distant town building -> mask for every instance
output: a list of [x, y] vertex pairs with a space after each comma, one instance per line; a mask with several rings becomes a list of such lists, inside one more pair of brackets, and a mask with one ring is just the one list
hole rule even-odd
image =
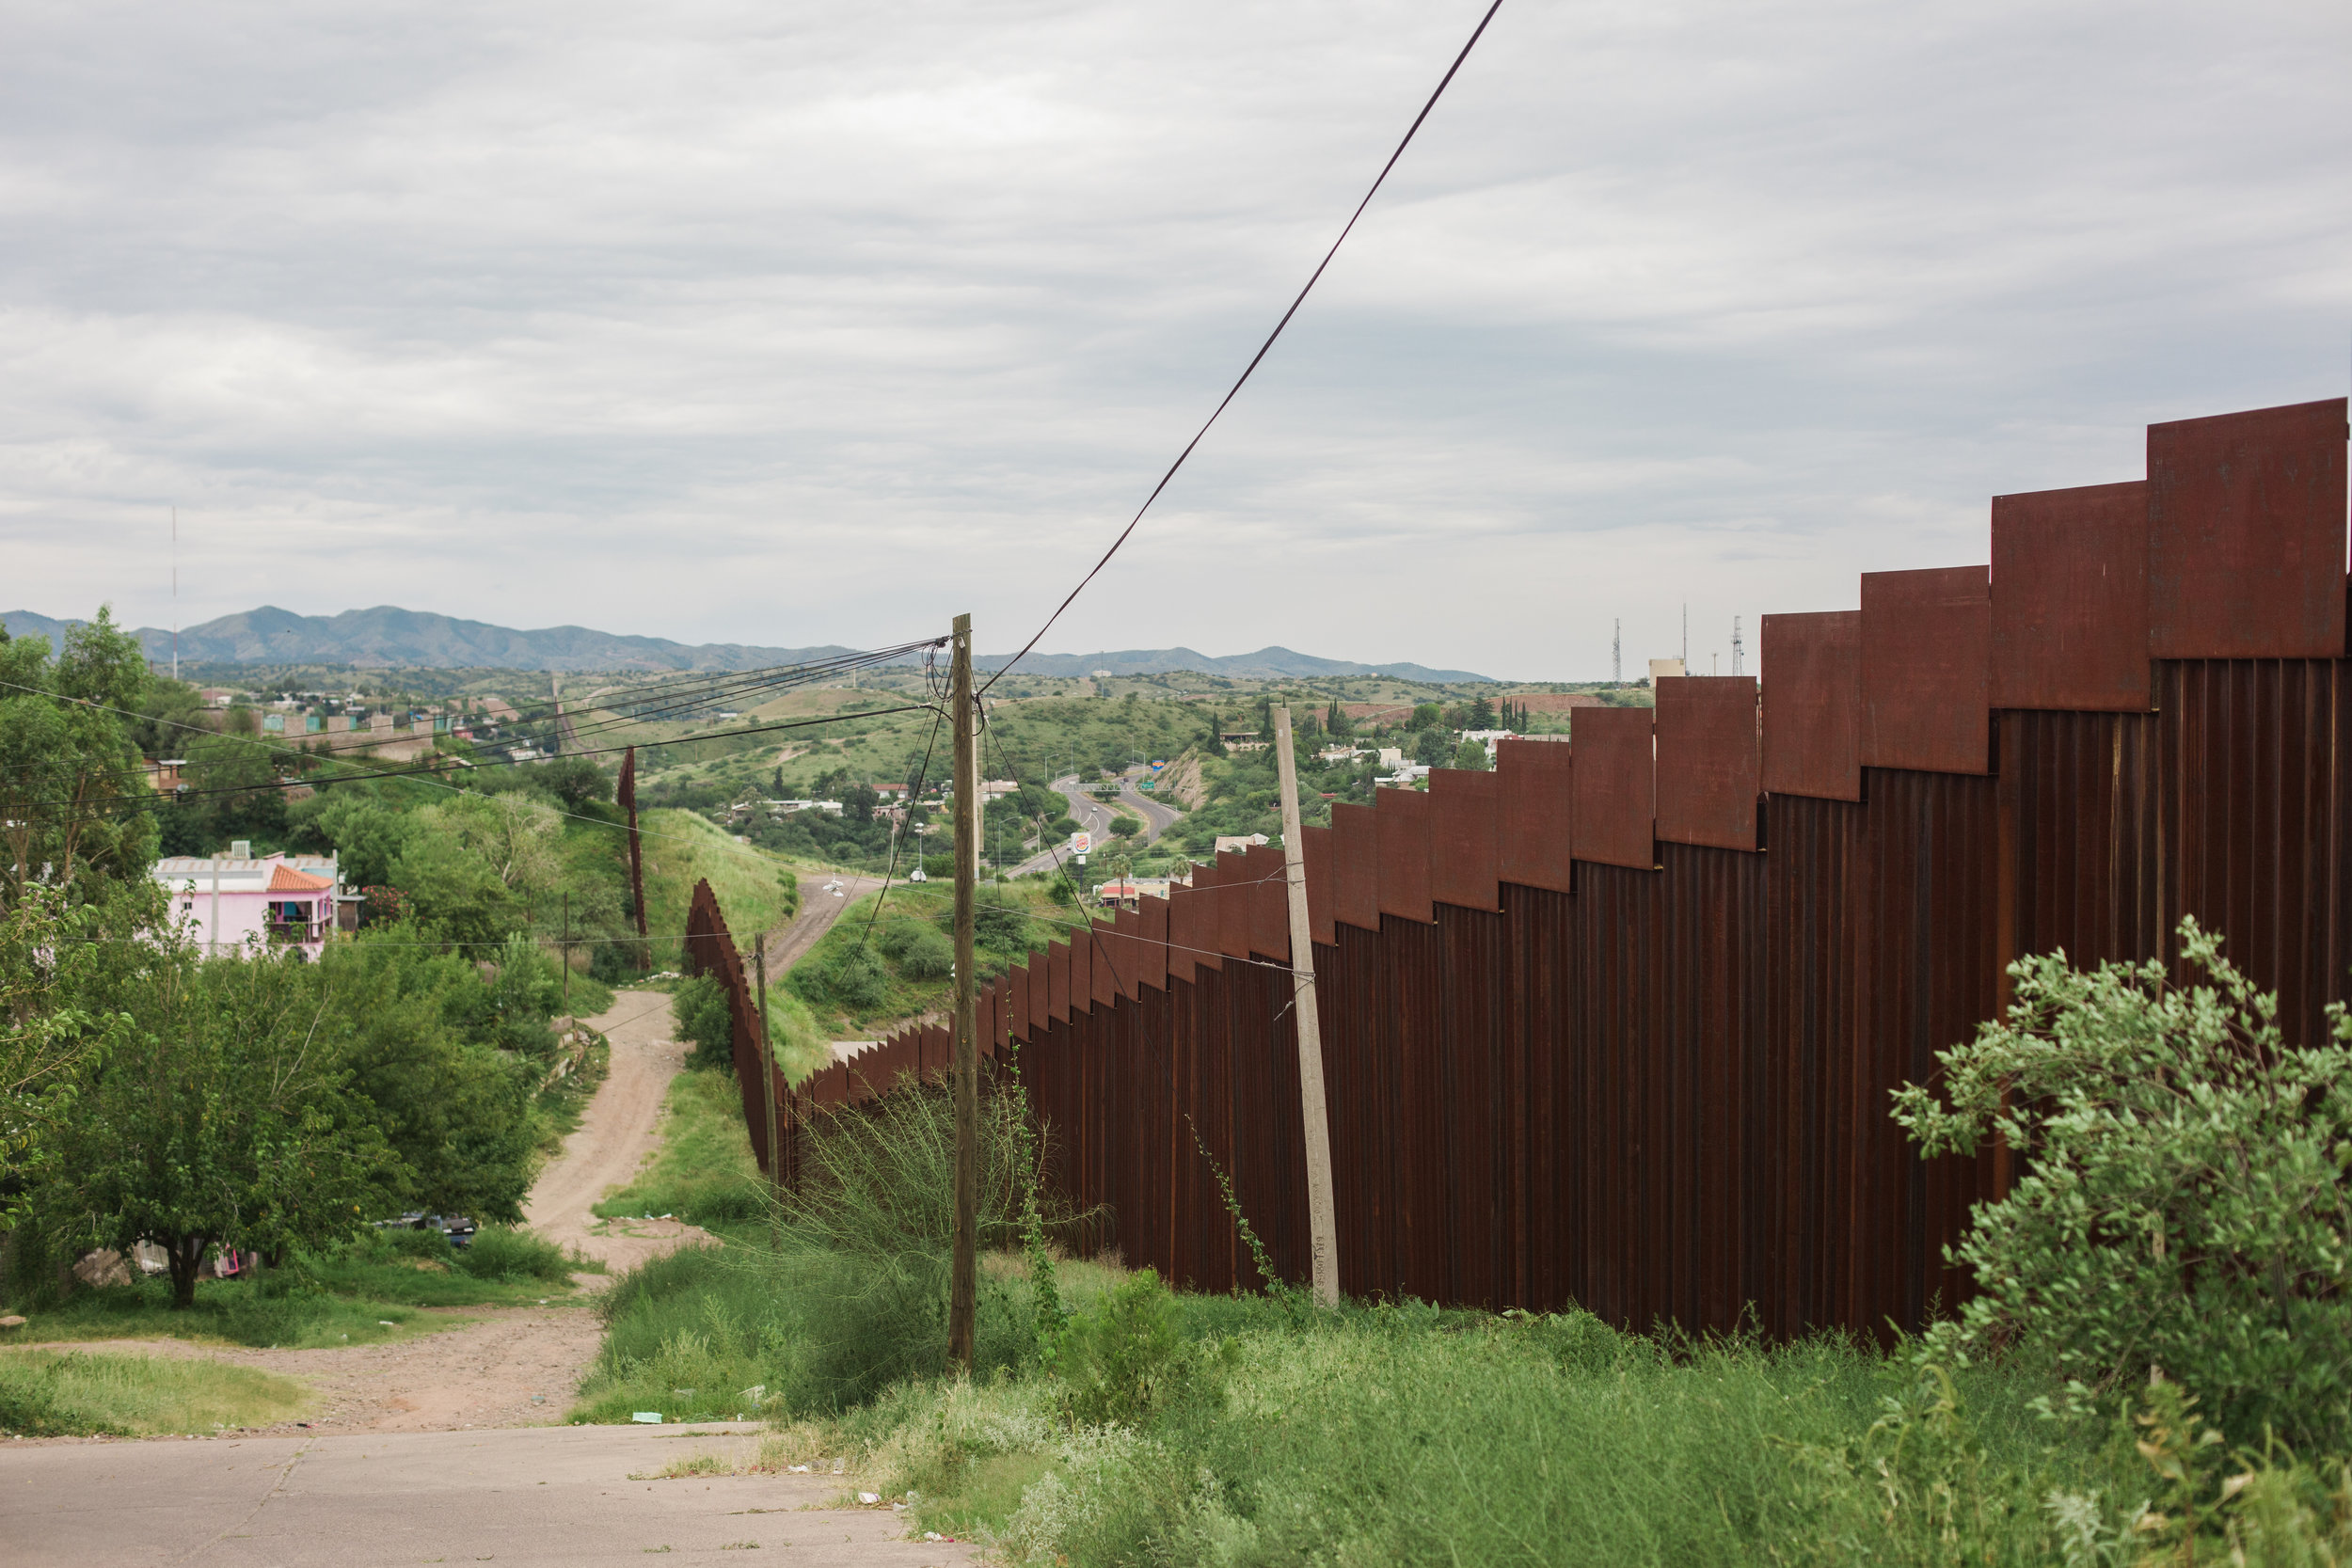
[[1140, 900], [1145, 897], [1167, 899], [1169, 895], [1171, 879], [1131, 879], [1107, 880], [1095, 891], [1104, 905], [1118, 905], [1133, 911], [1139, 908]]
[[1221, 854], [1230, 851], [1245, 851], [1250, 847], [1266, 845], [1269, 841], [1264, 833], [1255, 833], [1248, 835], [1218, 835], [1215, 842], [1214, 852]]
[[1653, 658], [1647, 661], [1649, 677], [1653, 688], [1661, 678], [1683, 677], [1686, 673], [1684, 659], [1677, 658]]

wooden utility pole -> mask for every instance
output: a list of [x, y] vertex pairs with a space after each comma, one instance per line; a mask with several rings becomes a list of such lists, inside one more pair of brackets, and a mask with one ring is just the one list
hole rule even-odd
[[955, 985], [952, 1085], [955, 1133], [954, 1215], [947, 1350], [950, 1363], [968, 1377], [973, 1368], [977, 1299], [977, 1216], [979, 1175], [975, 935], [979, 784], [973, 689], [970, 615], [954, 620], [950, 688], [954, 739], [955, 799], [953, 852]]
[[779, 1146], [776, 1109], [776, 1074], [772, 1034], [770, 1029], [764, 956], [764, 932], [755, 938], [755, 967], [758, 994], [758, 1025], [761, 1037], [760, 1061], [769, 1172], [771, 1189], [771, 1251], [780, 1250], [780, 1208], [782, 1188], [782, 1152]]
[[1303, 838], [1290, 710], [1285, 705], [1275, 708], [1296, 1035], [1311, 1229], [1312, 1290], [1319, 1306], [1335, 1308], [1339, 1300], [1339, 1269], [1328, 1126], [1313, 960], [1313, 946], [1303, 860]]
[[564, 1013], [568, 1017], [570, 1013], [568, 1003], [569, 975], [571, 972], [569, 958], [572, 948], [569, 932], [568, 903], [568, 889], [563, 894], [563, 921], [564, 938], [562, 945], [564, 957], [562, 1005]]

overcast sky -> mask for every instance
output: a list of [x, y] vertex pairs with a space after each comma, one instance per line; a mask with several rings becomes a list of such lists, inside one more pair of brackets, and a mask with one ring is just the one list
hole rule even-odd
[[[530, 627], [565, 623], [699, 641], [887, 644], [973, 611], [983, 649], [1017, 647], [1127, 518], [1302, 281], [1484, 8], [1480, 0], [1341, 4], [778, 3], [119, 6], [89, 0], [0, 19], [0, 607], [170, 624], [167, 504], [180, 506], [182, 622], [271, 603], [314, 614], [388, 603]], [[1606, 676], [1613, 618], [1623, 617], [1627, 665], [1675, 650], [1686, 597], [1695, 667], [1763, 611], [1851, 607], [1858, 571], [1982, 562], [1990, 495], [2140, 476], [2146, 421], [2344, 394], [2352, 347], [2352, 6], [2315, 4], [1507, 4], [1293, 329], [1130, 545], [1043, 646], [1299, 650], [1545, 679]]]

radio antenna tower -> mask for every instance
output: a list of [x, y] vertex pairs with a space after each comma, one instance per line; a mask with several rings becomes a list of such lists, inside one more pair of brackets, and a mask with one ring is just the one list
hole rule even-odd
[[1613, 683], [1622, 684], [1621, 638], [1621, 618], [1613, 622], [1612, 675]]
[[1682, 615], [1681, 657], [1686, 674], [1688, 672], [1688, 612], [1687, 600], [1682, 605]]
[[1734, 616], [1731, 641], [1732, 674], [1736, 678], [1743, 673], [1743, 648], [1739, 616]]

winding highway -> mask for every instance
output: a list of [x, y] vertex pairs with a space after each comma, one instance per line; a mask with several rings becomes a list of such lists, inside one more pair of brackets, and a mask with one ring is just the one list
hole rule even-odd
[[[1115, 815], [1108, 806], [1093, 798], [1074, 774], [1054, 780], [1050, 786], [1064, 797], [1081, 831], [1091, 833], [1097, 850], [1107, 848], [1115, 842], [1110, 832]], [[1138, 775], [1129, 774], [1119, 779], [1119, 803], [1136, 812], [1146, 821], [1141, 842], [1149, 846], [1181, 818], [1183, 812], [1137, 790]], [[1011, 870], [1010, 875], [1019, 876], [1048, 870], [1070, 856], [1066, 840], [1057, 840]]]

